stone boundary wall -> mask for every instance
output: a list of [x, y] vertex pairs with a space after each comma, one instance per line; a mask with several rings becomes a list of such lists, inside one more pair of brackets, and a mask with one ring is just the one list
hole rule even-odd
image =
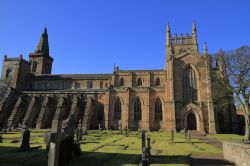
[[242, 142], [232, 142], [224, 141], [223, 144], [223, 152], [224, 158], [230, 162], [236, 163], [234, 164], [237, 166], [250, 166], [250, 142], [246, 143]]

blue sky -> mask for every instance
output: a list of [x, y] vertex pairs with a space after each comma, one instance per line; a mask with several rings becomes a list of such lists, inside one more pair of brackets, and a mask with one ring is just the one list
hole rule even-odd
[[179, 0], [177, 1], [157, 0], [62, 0], [0, 0], [0, 62], [5, 54], [11, 57], [15, 57], [22, 53], [25, 59], [28, 59], [28, 54], [34, 51], [45, 26], [47, 26], [49, 35], [50, 53], [54, 60], [52, 72], [55, 74], [66, 73], [111, 73], [113, 69], [113, 63], [117, 64], [122, 69], [163, 69], [165, 65], [165, 36], [166, 26], [169, 21], [172, 34], [191, 33], [192, 20], [196, 21], [198, 32], [199, 51], [203, 52], [203, 43], [206, 41], [210, 53], [214, 53], [220, 49], [228, 50], [240, 47], [242, 45], [250, 45], [250, 0]]

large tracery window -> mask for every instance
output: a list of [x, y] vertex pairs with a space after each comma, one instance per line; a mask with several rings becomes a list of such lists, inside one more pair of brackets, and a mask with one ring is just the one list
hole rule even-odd
[[155, 102], [155, 120], [160, 121], [162, 120], [162, 103], [160, 99], [158, 97]]
[[114, 115], [114, 120], [121, 120], [121, 103], [120, 98], [116, 98], [115, 102]]
[[182, 77], [182, 88], [183, 96], [183, 100], [190, 101], [196, 101], [197, 99], [197, 79], [195, 71], [192, 67], [188, 66], [183, 72]]
[[141, 117], [142, 114], [141, 105], [141, 99], [140, 101], [139, 97], [137, 97], [134, 103], [134, 120], [141, 120], [142, 115]]

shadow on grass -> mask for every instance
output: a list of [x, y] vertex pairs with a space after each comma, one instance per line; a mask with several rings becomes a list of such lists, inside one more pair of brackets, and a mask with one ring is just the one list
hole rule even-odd
[[[137, 154], [128, 154], [114, 153], [94, 152], [83, 152], [80, 159], [71, 163], [72, 166], [80, 166], [84, 163], [88, 165], [89, 166], [110, 166], [133, 165], [138, 165], [141, 159], [141, 155]], [[189, 156], [176, 155], [174, 156], [159, 155], [155, 156], [151, 156], [151, 164], [189, 164]]]
[[[190, 144], [193, 143], [198, 144], [203, 143], [204, 145], [204, 142], [201, 142], [191, 141]], [[189, 142], [185, 141], [181, 141], [179, 142], [173, 142], [176, 143], [183, 143], [187, 144]]]
[[[127, 154], [117, 153], [95, 152], [82, 152], [80, 158], [71, 162], [68, 166], [80, 166], [84, 165], [93, 166], [110, 166], [133, 165], [138, 165], [141, 159], [141, 155], [137, 154]], [[0, 145], [0, 166], [43, 166], [47, 165], [47, 160], [44, 149], [34, 149], [29, 151], [23, 152], [18, 152], [18, 147], [5, 147]], [[197, 157], [193, 157], [182, 155], [153, 155], [151, 158], [151, 164], [185, 164], [190, 165], [188, 164], [195, 165], [233, 165], [223, 160], [207, 158]]]
[[83, 144], [94, 143], [98, 144], [102, 142], [92, 141], [87, 141], [85, 142], [80, 142], [80, 144]]
[[43, 166], [47, 165], [47, 160], [44, 149], [38, 149], [41, 147], [32, 147], [31, 150], [23, 152], [18, 152], [19, 148], [17, 147], [11, 147], [1, 146], [1, 143], [0, 146], [0, 166]]
[[235, 165], [231, 163], [221, 159], [217, 159], [203, 158], [192, 158], [191, 156], [190, 161], [192, 166], [205, 166], [209, 165], [211, 166], [215, 165], [214, 166], [222, 165], [226, 166], [225, 165], [229, 166], [230, 165]]

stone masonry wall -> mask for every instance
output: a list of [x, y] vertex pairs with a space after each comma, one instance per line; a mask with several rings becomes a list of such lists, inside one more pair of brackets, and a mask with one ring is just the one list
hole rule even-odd
[[229, 142], [225, 141], [224, 143], [223, 141], [223, 154], [225, 159], [236, 164], [236, 166], [249, 166], [250, 164], [250, 141], [247, 145], [247, 143], [237, 142]]

